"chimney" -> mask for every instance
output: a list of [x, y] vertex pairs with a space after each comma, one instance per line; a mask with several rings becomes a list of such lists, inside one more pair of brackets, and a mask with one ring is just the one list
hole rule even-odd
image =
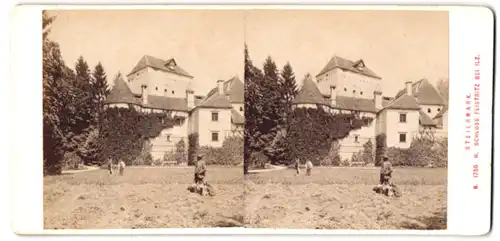
[[374, 91], [374, 99], [375, 109], [379, 110], [382, 109], [382, 92], [380, 91]]
[[406, 87], [406, 91], [407, 95], [411, 96], [413, 94], [412, 91], [412, 81], [408, 81], [405, 83]]
[[189, 89], [186, 92], [187, 105], [188, 109], [189, 110], [193, 108], [194, 108], [194, 100], [195, 102], [194, 91]]
[[143, 84], [142, 86], [141, 84], [141, 89], [142, 103], [143, 105], [147, 105], [148, 101], [148, 96], [147, 85]]
[[336, 86], [332, 85], [330, 85], [330, 97], [331, 105], [334, 106], [336, 105], [336, 90], [335, 92]]
[[218, 88], [218, 92], [221, 94], [223, 94], [223, 86], [224, 80], [218, 80], [217, 83]]

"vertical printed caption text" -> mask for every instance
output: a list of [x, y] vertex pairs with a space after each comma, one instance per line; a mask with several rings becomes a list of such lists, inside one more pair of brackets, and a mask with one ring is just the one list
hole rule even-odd
[[[480, 59], [480, 54], [474, 56], [473, 63], [474, 72], [473, 83], [473, 94], [469, 93], [466, 93], [465, 98], [466, 109], [465, 114], [465, 149], [467, 157], [471, 156], [473, 161], [472, 166], [472, 178], [474, 179], [473, 183], [472, 188], [476, 190], [479, 189], [477, 182], [475, 181], [479, 176], [479, 160], [480, 156], [479, 149], [480, 138], [479, 140], [480, 122], [480, 83], [481, 77], [480, 68], [481, 64]], [[472, 156], [470, 155], [472, 152]]]

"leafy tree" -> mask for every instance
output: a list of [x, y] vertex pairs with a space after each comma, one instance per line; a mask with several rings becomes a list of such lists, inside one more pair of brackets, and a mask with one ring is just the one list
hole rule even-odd
[[198, 133], [192, 133], [188, 135], [188, 165], [195, 165], [197, 161], [197, 157], [196, 156], [199, 149], [199, 137]]
[[42, 39], [45, 40], [50, 32], [51, 30], [51, 26], [55, 19], [55, 16], [50, 16], [45, 9], [42, 12]]
[[292, 102], [298, 92], [298, 89], [293, 70], [290, 64], [288, 62], [283, 68], [282, 72], [281, 73], [282, 84], [281, 84], [286, 105], [285, 106], [285, 113], [289, 113], [291, 111], [292, 107]]
[[178, 142], [176, 143], [175, 156], [175, 160], [176, 160], [178, 164], [185, 163], [186, 161], [185, 153], [186, 155], [185, 148], [185, 142], [183, 138]]
[[245, 101], [244, 105], [245, 111], [244, 147], [244, 173], [247, 175], [250, 162], [250, 154], [259, 148], [258, 142], [259, 143], [260, 134], [258, 127], [261, 122], [260, 114], [264, 108], [260, 104], [263, 100], [263, 93], [260, 82], [263, 77], [261, 70], [254, 66], [250, 58], [247, 46], [245, 43], [244, 55], [245, 55], [244, 71]]
[[376, 166], [380, 166], [382, 163], [383, 162], [382, 157], [386, 152], [387, 150], [387, 146], [386, 135], [384, 134], [380, 134], [376, 136], [376, 140], [375, 159], [375, 164]]
[[110, 90], [109, 86], [107, 82], [107, 77], [103, 67], [101, 63], [99, 62], [95, 67], [93, 73], [92, 72], [93, 81], [91, 86], [92, 94], [94, 98], [95, 103], [98, 116], [103, 111], [104, 105], [104, 101], [106, 97], [110, 92]]
[[373, 145], [371, 141], [372, 140], [368, 140], [364, 145], [363, 143], [363, 151], [362, 158], [365, 163], [366, 164], [370, 163], [374, 163], [373, 153], [374, 155], [373, 149]]

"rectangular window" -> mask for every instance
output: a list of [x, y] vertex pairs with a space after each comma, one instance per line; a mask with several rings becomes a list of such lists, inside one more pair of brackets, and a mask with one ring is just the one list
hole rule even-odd
[[167, 134], [167, 142], [171, 142], [171, 135], [169, 134]]
[[407, 117], [406, 113], [400, 113], [399, 117], [399, 121], [402, 123], [406, 123], [406, 117]]
[[212, 112], [212, 116], [211, 114], [212, 118], [211, 116], [212, 120], [213, 121], [215, 122], [218, 121], [218, 113], [216, 112]]
[[406, 133], [399, 133], [399, 142], [402, 143], [406, 143]]
[[355, 143], [359, 143], [359, 135], [355, 135], [354, 137], [354, 141]]
[[217, 132], [212, 132], [211, 134], [211, 138], [213, 142], [218, 142], [219, 140], [219, 133]]

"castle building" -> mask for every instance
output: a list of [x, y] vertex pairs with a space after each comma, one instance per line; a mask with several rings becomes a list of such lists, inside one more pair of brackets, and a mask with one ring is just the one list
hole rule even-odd
[[363, 60], [352, 61], [335, 55], [316, 76], [316, 82], [309, 76], [305, 78], [301, 87], [293, 102], [296, 107], [317, 108], [322, 108], [333, 113], [347, 113], [358, 112], [361, 117], [370, 117], [374, 119], [369, 125], [353, 131], [345, 138], [340, 141], [340, 155], [342, 159], [348, 159], [355, 153], [363, 149], [363, 144], [370, 140], [374, 146], [376, 136], [385, 133], [388, 147], [408, 148], [414, 136], [424, 133], [432, 133], [436, 136], [447, 137], [447, 103], [432, 84], [428, 80], [424, 79], [414, 82], [408, 81], [402, 89], [393, 97], [383, 97], [381, 87], [382, 78], [364, 64]]
[[182, 138], [188, 146], [188, 135], [192, 133], [198, 133], [200, 146], [220, 147], [227, 136], [242, 135], [244, 123], [244, 86], [241, 80], [236, 76], [226, 81], [222, 80], [217, 81], [217, 86], [210, 91], [206, 96], [196, 96], [191, 85], [194, 77], [177, 64], [174, 58], [164, 60], [152, 56], [144, 55], [129, 74], [124, 77], [120, 75], [115, 79], [115, 83], [105, 102], [108, 107], [127, 108], [132, 108], [145, 113], [159, 113], [166, 112], [170, 113], [174, 119], [174, 127], [162, 130], [159, 136], [151, 140], [152, 148], [151, 153], [154, 159], [162, 158], [165, 153], [173, 151], [176, 145]]

